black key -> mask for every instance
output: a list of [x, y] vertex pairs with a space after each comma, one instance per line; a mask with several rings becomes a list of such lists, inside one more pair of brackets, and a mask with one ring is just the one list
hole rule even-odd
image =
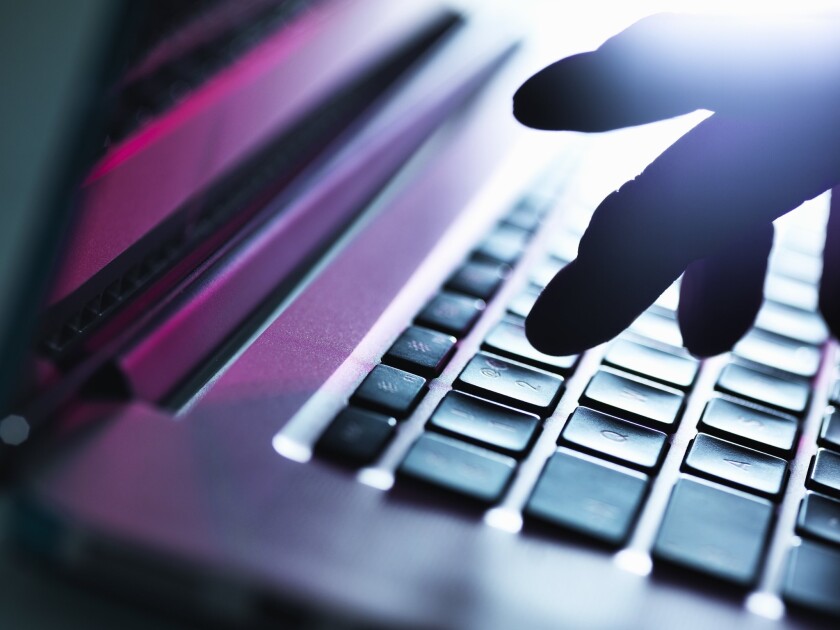
[[815, 375], [819, 367], [821, 359], [821, 350], [817, 347], [788, 339], [777, 335], [757, 330], [753, 330], [741, 339], [734, 348], [734, 353], [741, 358], [763, 365], [804, 377], [811, 377]]
[[482, 300], [444, 291], [437, 295], [421, 312], [417, 318], [417, 323], [459, 337], [466, 335], [485, 308], [485, 304]]
[[840, 551], [823, 545], [806, 541], [791, 550], [784, 581], [782, 597], [787, 603], [834, 615], [840, 615]]
[[680, 392], [657, 385], [647, 383], [600, 369], [589, 383], [581, 400], [585, 404], [618, 416], [633, 419], [669, 433], [675, 431], [684, 398]]
[[693, 358], [664, 351], [622, 339], [617, 339], [610, 347], [604, 359], [605, 363], [675, 386], [683, 388], [690, 387], [697, 373], [699, 362]]
[[822, 424], [818, 440], [819, 444], [840, 452], [840, 412], [836, 411], [825, 417]]
[[655, 560], [674, 564], [744, 586], [755, 584], [773, 518], [773, 506], [769, 501], [699, 480], [680, 478], [674, 488], [652, 551]]
[[539, 417], [453, 391], [446, 395], [429, 420], [429, 424], [436, 429], [455, 434], [489, 447], [514, 455], [522, 455], [530, 446], [540, 422]]
[[510, 271], [509, 267], [505, 265], [491, 262], [475, 261], [469, 261], [460, 267], [450, 278], [446, 284], [447, 289], [465, 294], [485, 300], [489, 300], [495, 293]]
[[594, 455], [604, 457], [647, 471], [655, 470], [661, 462], [666, 442], [666, 434], [584, 407], [578, 407], [569, 418], [561, 435], [561, 440], [570, 446], [587, 451]]
[[525, 290], [517, 295], [508, 306], [508, 311], [513, 314], [524, 319], [527, 317], [534, 305], [539, 295], [538, 292], [531, 290]]
[[684, 461], [683, 469], [728, 485], [776, 500], [781, 494], [787, 477], [787, 463], [782, 459], [701, 433], [696, 436]]
[[648, 311], [643, 313], [630, 325], [629, 330], [634, 333], [646, 338], [654, 340], [676, 348], [682, 348], [682, 337], [677, 323], [673, 316], [668, 316], [658, 313]]
[[817, 453], [814, 457], [806, 484], [809, 488], [835, 497], [840, 499], [840, 454], [834, 452], [826, 449], [818, 449]]
[[401, 418], [407, 416], [421, 399], [425, 389], [426, 380], [420, 377], [390, 366], [380, 364], [376, 366], [357, 389], [352, 398], [352, 402]]
[[520, 203], [503, 218], [503, 223], [529, 232], [533, 232], [539, 227], [544, 213], [540, 208], [527, 203]]
[[381, 453], [393, 437], [397, 423], [395, 419], [378, 413], [353, 407], [348, 407], [338, 414], [318, 441], [316, 451], [325, 455], [356, 465], [364, 465], [373, 462]]
[[554, 356], [545, 354], [538, 351], [531, 345], [526, 336], [524, 326], [517, 322], [507, 321], [501, 321], [490, 333], [484, 343], [484, 347], [494, 353], [537, 366], [541, 368], [554, 371], [567, 372], [575, 365], [578, 357], [574, 355], [570, 356]]
[[476, 249], [474, 253], [478, 257], [513, 266], [523, 253], [530, 237], [530, 233], [525, 230], [506, 225], [502, 225], [495, 228], [491, 233]]
[[383, 358], [384, 362], [399, 368], [427, 377], [433, 377], [439, 375], [454, 351], [456, 340], [453, 336], [416, 326], [411, 326], [404, 331], [387, 352]]
[[721, 398], [714, 398], [707, 404], [699, 425], [700, 429], [728, 440], [756, 449], [784, 457], [789, 456], [793, 453], [798, 432], [798, 423], [795, 418], [761, 410]]
[[798, 415], [804, 412], [808, 403], [810, 390], [808, 382], [794, 378], [788, 379], [783, 379], [736, 364], [728, 364], [722, 371], [717, 384], [719, 390], [741, 397], [794, 413]]
[[626, 540], [635, 521], [648, 487], [648, 477], [643, 474], [564, 449], [559, 449], [549, 460], [538, 481], [525, 509], [527, 516], [583, 534], [616, 546], [620, 545]]
[[504, 359], [479, 352], [468, 364], [459, 376], [457, 385], [465, 391], [506, 404], [542, 415], [547, 415], [556, 403], [563, 386], [563, 379], [558, 376], [533, 369]]
[[818, 538], [830, 543], [840, 544], [840, 502], [818, 494], [807, 493], [801, 504], [796, 526], [799, 533], [803, 535]]
[[400, 473], [468, 496], [483, 502], [492, 503], [500, 499], [512, 476], [517, 463], [513, 458], [461, 442], [449, 437], [427, 432], [422, 435], [414, 444], [399, 468]]

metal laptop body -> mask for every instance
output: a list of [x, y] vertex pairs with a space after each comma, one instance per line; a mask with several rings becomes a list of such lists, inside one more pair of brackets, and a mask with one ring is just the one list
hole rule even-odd
[[[430, 414], [513, 298], [541, 252], [528, 254], [412, 415], [403, 422], [386, 460], [357, 472], [311, 454], [318, 437], [387, 348], [499, 218], [523, 197], [550, 165], [574, 177], [576, 165], [556, 166], [557, 153], [578, 159], [578, 141], [539, 136], [521, 130], [510, 116], [510, 95], [534, 64], [506, 32], [484, 24], [479, 11], [464, 18], [430, 3], [359, 0], [324, 4], [297, 31], [285, 31], [186, 105], [206, 113], [190, 116], [176, 110], [106, 157], [86, 183], [89, 201], [71, 239], [86, 239], [99, 230], [125, 232], [62, 271], [51, 300], [71, 315], [85, 300], [68, 300], [142, 235], [166, 219], [150, 211], [174, 208], [256, 147], [269, 130], [282, 129], [342, 83], [342, 77], [362, 75], [407, 39], [435, 39], [423, 61], [399, 76], [381, 99], [341, 130], [334, 148], [313, 159], [262, 211], [186, 273], [139, 297], [98, 333], [81, 337], [67, 371], [43, 364], [35, 391], [48, 392], [34, 409], [57, 409], [56, 428], [25, 471], [16, 513], [16, 531], [28, 550], [97, 584], [209, 620], [235, 624], [317, 623], [370, 627], [532, 628], [543, 627], [798, 627], [800, 618], [768, 619], [745, 606], [744, 597], [716, 584], [649, 572], [644, 549], [655, 534], [654, 512], [661, 509], [679, 469], [663, 470], [655, 506], [625, 550], [617, 554], [575, 537], [520, 527], [513, 505], [527, 497], [514, 495], [496, 511], [395, 479], [393, 473]], [[552, 450], [558, 428], [602, 358], [595, 354], [585, 357], [537, 448]], [[140, 195], [162, 162], [196, 164], [196, 170]], [[264, 92], [271, 74], [301, 86], [298, 102]], [[113, 198], [132, 205], [144, 225], [122, 224], [105, 210]], [[347, 54], [332, 75], [317, 74], [339, 50]], [[807, 425], [813, 434], [824, 401], [814, 401]], [[784, 550], [777, 544], [769, 562], [781, 572]], [[535, 478], [543, 462], [532, 461], [520, 475]], [[697, 386], [713, 389], [713, 373]], [[103, 277], [102, 286], [95, 298], [114, 282]], [[575, 203], [568, 190], [559, 199]]]

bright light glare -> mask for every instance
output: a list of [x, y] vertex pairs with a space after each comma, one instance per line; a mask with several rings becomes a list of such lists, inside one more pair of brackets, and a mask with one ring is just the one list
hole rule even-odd
[[523, 528], [523, 521], [522, 517], [519, 513], [503, 508], [494, 508], [485, 513], [484, 522], [489, 526], [501, 530], [508, 533], [518, 533]]
[[746, 607], [752, 613], [758, 616], [771, 620], [776, 621], [780, 619], [784, 616], [785, 610], [784, 604], [780, 598], [771, 593], [752, 593], [746, 600]]

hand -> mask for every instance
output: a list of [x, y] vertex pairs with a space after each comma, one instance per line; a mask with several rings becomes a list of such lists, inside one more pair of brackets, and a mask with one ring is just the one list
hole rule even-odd
[[[612, 338], [623, 330], [683, 273], [678, 318], [685, 345], [695, 355], [710, 356], [727, 350], [751, 327], [761, 303], [764, 277], [773, 237], [772, 220], [840, 183], [840, 19], [831, 16], [768, 21], [663, 14], [644, 19], [603, 44], [598, 50], [561, 60], [530, 78], [514, 96], [514, 113], [522, 123], [539, 129], [601, 131], [659, 120], [704, 108], [715, 112], [670, 147], [637, 177], [600, 203], [580, 243], [578, 258], [560, 271], [539, 297], [526, 323], [528, 337], [537, 349], [550, 354], [575, 354]], [[820, 309], [834, 335], [840, 333], [840, 197], [836, 195], [829, 220], [820, 291]]]

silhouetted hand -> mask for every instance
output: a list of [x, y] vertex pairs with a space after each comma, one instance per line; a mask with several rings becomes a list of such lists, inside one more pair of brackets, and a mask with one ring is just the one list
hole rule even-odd
[[[683, 272], [678, 317], [685, 345], [696, 355], [709, 356], [729, 349], [750, 328], [759, 308], [773, 231], [771, 221], [840, 182], [840, 19], [833, 17], [760, 20], [669, 15], [647, 17], [605, 43], [598, 50], [564, 59], [539, 72], [521, 87], [514, 98], [514, 113], [522, 123], [539, 129], [602, 131], [668, 118], [702, 108], [715, 112], [659, 156], [642, 174], [602, 201], [580, 243], [578, 258], [560, 271], [542, 293], [525, 324], [533, 346], [549, 354], [574, 354], [605, 341], [621, 332]], [[834, 335], [840, 333], [840, 199], [835, 199], [829, 221], [820, 292], [820, 309]]]

